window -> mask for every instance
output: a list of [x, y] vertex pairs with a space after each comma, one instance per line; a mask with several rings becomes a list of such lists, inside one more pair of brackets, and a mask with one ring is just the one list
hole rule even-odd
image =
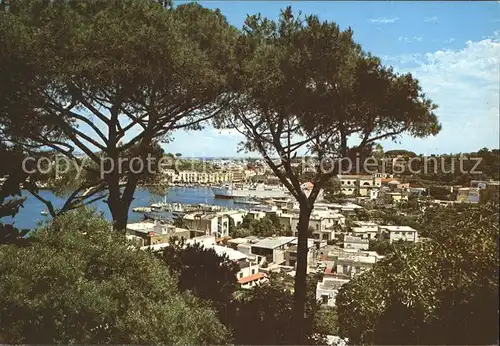
[[251, 275], [255, 274], [255, 269], [252, 269], [251, 273], [253, 274]]
[[239, 278], [243, 278], [243, 274], [241, 271], [239, 274]]
[[347, 181], [347, 184], [350, 185], [351, 183], [351, 181]]
[[316, 224], [316, 230], [319, 230], [319, 224]]
[[328, 298], [330, 297], [326, 294], [322, 294], [321, 296], [323, 305], [324, 304], [327, 304], [328, 302]]

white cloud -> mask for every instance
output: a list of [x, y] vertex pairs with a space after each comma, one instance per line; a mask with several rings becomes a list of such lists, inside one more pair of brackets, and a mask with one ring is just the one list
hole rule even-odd
[[[386, 150], [402, 147], [423, 154], [468, 152], [475, 151], [483, 147], [498, 148], [499, 138], [499, 92], [500, 32], [495, 32], [492, 36], [476, 42], [467, 41], [461, 49], [444, 49], [424, 54], [404, 54], [396, 56], [382, 56], [382, 62], [392, 64], [398, 72], [410, 72], [419, 80], [423, 91], [440, 107], [436, 112], [443, 127], [442, 132], [435, 137], [420, 139], [404, 137], [399, 145], [386, 141], [382, 143]], [[168, 152], [182, 152], [184, 156], [242, 156], [246, 154], [237, 154], [238, 143], [244, 138], [233, 130], [218, 130], [208, 127], [200, 132], [183, 132], [175, 135], [175, 141], [166, 145]]]
[[438, 18], [437, 16], [432, 16], [434, 17], [428, 17], [424, 18], [424, 22], [437, 22]]
[[423, 37], [419, 36], [415, 36], [411, 37], [400, 36], [398, 39], [398, 41], [408, 43], [417, 41], [419, 42], [423, 40]]
[[369, 22], [374, 23], [387, 24], [396, 22], [399, 18], [373, 18], [369, 20], [371, 21]]
[[451, 38], [446, 40], [445, 39], [444, 43], [451, 43], [455, 41], [455, 39], [453, 38]]
[[[468, 41], [462, 49], [458, 50], [447, 49], [421, 55], [413, 54], [410, 59], [408, 55], [386, 59], [386, 61], [393, 62], [396, 70], [403, 72], [410, 72], [420, 80], [423, 90], [439, 107], [436, 113], [443, 125], [443, 129], [438, 136], [424, 140], [406, 139], [402, 142], [409, 147], [418, 145], [425, 153], [440, 152], [463, 152], [477, 150], [483, 147], [498, 148], [499, 138], [499, 99], [500, 33], [496, 32], [492, 37], [476, 42]], [[409, 62], [413, 63], [412, 67], [403, 67]]]

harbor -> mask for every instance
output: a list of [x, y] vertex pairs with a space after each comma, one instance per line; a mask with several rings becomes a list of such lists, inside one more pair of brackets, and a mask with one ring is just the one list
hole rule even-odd
[[[187, 205], [205, 205], [218, 206], [228, 210], [231, 209], [250, 209], [253, 204], [240, 204], [238, 200], [232, 199], [216, 199], [210, 186], [202, 187], [198, 186], [194, 187], [182, 187], [174, 186], [169, 188], [168, 192], [166, 196], [153, 194], [146, 188], [138, 188], [135, 193], [129, 212], [129, 222], [136, 222], [144, 219], [145, 213], [154, 216], [163, 217], [163, 221], [171, 218], [169, 211], [155, 211], [153, 205], [164, 203]], [[27, 197], [23, 208], [21, 208], [15, 220], [16, 227], [31, 229], [36, 228], [39, 223], [44, 222], [52, 218], [42, 215], [42, 211], [46, 211], [46, 206], [27, 192], [23, 190], [23, 196]], [[40, 194], [43, 198], [52, 202], [55, 208], [62, 208], [66, 198], [57, 196], [49, 190], [40, 190]], [[90, 205], [103, 214], [106, 219], [111, 220], [111, 216], [107, 204], [102, 201]], [[5, 217], [6, 221], [10, 221], [10, 217]]]

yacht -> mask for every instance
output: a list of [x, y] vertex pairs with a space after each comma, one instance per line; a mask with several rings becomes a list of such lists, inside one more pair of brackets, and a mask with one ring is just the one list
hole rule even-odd
[[233, 185], [232, 183], [227, 183], [220, 186], [213, 187], [212, 190], [216, 198], [240, 198], [282, 198], [289, 197], [290, 193], [285, 189], [281, 187], [277, 186], [267, 186], [263, 184], [255, 184], [238, 187]]

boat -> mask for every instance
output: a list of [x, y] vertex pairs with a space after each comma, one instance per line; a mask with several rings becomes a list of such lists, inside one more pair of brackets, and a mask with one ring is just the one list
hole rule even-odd
[[137, 212], [141, 213], [146, 212], [151, 212], [152, 210], [152, 208], [148, 207], [136, 207], [132, 209], [133, 212]]
[[41, 215], [46, 216], [48, 216], [48, 212], [46, 210], [42, 210], [44, 211], [41, 211]]
[[259, 202], [251, 199], [245, 198], [235, 198], [234, 201], [235, 204], [240, 204], [253, 205], [257, 205], [261, 203]]
[[236, 187], [231, 183], [227, 183], [220, 186], [216, 186], [211, 189], [213, 193], [216, 198], [226, 198], [230, 199], [237, 198], [282, 198], [289, 197], [290, 193], [285, 189], [281, 187], [277, 186], [255, 185]]

